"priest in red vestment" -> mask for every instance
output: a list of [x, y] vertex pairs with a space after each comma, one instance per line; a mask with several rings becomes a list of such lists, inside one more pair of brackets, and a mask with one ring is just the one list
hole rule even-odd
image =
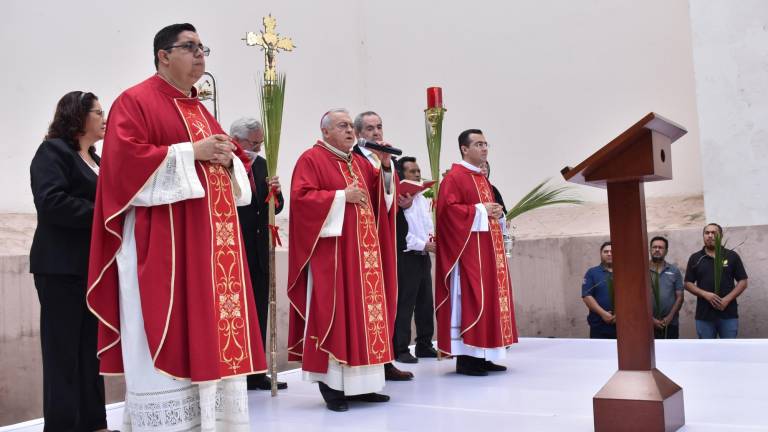
[[355, 139], [352, 120], [346, 110], [338, 109], [327, 112], [320, 121], [323, 139], [302, 154], [296, 163], [292, 178], [290, 199], [288, 296], [291, 304], [289, 320], [289, 360], [301, 361], [305, 380], [317, 382], [329, 410], [346, 412], [348, 400], [371, 402], [386, 402], [390, 397], [376, 393], [384, 387], [384, 364], [392, 361], [392, 334], [396, 304], [397, 287], [395, 253], [395, 209], [391, 198], [396, 195], [390, 160], [387, 154], [380, 154], [381, 168], [377, 169], [360, 155], [351, 152]]
[[435, 299], [438, 328], [438, 348], [442, 353], [457, 356], [456, 369], [457, 373], [473, 376], [485, 376], [490, 371], [503, 371], [507, 368], [491, 361], [505, 358], [507, 347], [518, 341], [514, 313], [511, 280], [503, 243], [503, 228], [500, 219], [504, 217], [501, 206], [495, 202], [491, 186], [479, 167], [487, 159], [488, 145], [480, 129], [470, 129], [459, 134], [459, 147], [463, 161], [453, 165], [441, 183], [437, 200], [436, 277]]
[[266, 367], [236, 206], [249, 204], [251, 194], [243, 151], [229, 140], [220, 126], [198, 100], [193, 85], [205, 71], [205, 57], [209, 53], [191, 24], [176, 24], [161, 29], [153, 39], [157, 74], [122, 93], [112, 105], [107, 127], [95, 207], [88, 285], [87, 304], [99, 320], [99, 352], [102, 374], [126, 374], [125, 430], [214, 430], [225, 425], [227, 430], [248, 430], [246, 375], [264, 371]]

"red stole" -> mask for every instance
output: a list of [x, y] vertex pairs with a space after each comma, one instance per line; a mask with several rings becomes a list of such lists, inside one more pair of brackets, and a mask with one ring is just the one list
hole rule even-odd
[[[135, 207], [136, 222], [135, 229], [139, 285], [143, 318], [150, 353], [157, 369], [176, 378], [187, 378], [197, 382], [263, 371], [266, 367], [247, 267], [243, 256], [242, 241], [230, 176], [225, 168], [196, 160], [195, 169], [205, 191], [205, 197], [150, 207]], [[87, 300], [89, 306], [99, 319], [99, 351], [102, 373], [121, 373], [123, 369], [120, 346], [117, 268], [114, 259], [121, 244], [124, 214], [133, 199], [165, 161], [169, 146], [180, 142], [193, 142], [216, 133], [223, 133], [219, 125], [194, 97], [188, 98], [157, 75], [123, 93], [112, 106], [107, 128], [95, 209]], [[246, 157], [239, 147], [236, 152], [242, 160]]]
[[508, 265], [504, 251], [501, 227], [497, 220], [489, 218], [489, 232], [470, 232], [476, 211], [475, 203], [495, 202], [490, 185], [485, 177], [456, 163], [441, 184], [437, 205], [437, 241], [435, 302], [438, 327], [438, 349], [450, 354], [450, 319], [451, 315], [450, 276], [455, 266], [459, 266], [462, 297], [461, 336], [465, 344], [482, 348], [495, 348], [507, 346], [517, 342], [517, 335]]
[[[359, 155], [353, 155], [350, 165], [319, 143], [302, 155], [297, 162], [291, 184], [288, 295], [292, 305], [289, 318], [289, 359], [302, 361], [304, 370], [323, 373], [327, 370], [329, 356], [344, 364], [355, 366], [387, 363], [392, 360], [391, 341], [397, 289], [394, 256], [394, 207], [387, 212], [380, 172]], [[338, 237], [319, 238], [319, 233], [328, 217], [335, 193], [355, 183], [367, 192], [368, 208], [346, 203], [342, 235]], [[310, 267], [313, 281], [311, 305], [307, 320], [307, 285]]]

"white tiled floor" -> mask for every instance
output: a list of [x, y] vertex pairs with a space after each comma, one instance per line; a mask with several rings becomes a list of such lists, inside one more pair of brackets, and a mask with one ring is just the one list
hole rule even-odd
[[[388, 382], [384, 392], [393, 398], [386, 404], [351, 404], [349, 413], [336, 413], [326, 410], [316, 385], [301, 381], [300, 371], [289, 371], [281, 375], [289, 384], [289, 389], [272, 399], [268, 392], [250, 391], [251, 430], [256, 431], [312, 432], [317, 431], [405, 431], [419, 430], [477, 432], [489, 430], [522, 431], [592, 431], [592, 397], [616, 370], [615, 342], [574, 339], [522, 339], [510, 352], [505, 363], [511, 370], [478, 378], [455, 375], [453, 361], [422, 360], [416, 365], [397, 364], [403, 369], [412, 370], [417, 376], [412, 382]], [[687, 432], [768, 431], [768, 340], [703, 341], [695, 340], [657, 341], [657, 368], [683, 387], [687, 424], [680, 430]], [[122, 406], [115, 405], [108, 412], [110, 428], [120, 428]], [[40, 421], [7, 427], [0, 430], [42, 431]]]

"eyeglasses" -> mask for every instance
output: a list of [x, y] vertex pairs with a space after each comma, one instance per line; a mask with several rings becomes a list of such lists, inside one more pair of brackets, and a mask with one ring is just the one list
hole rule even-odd
[[90, 110], [88, 111], [96, 114], [96, 115], [100, 117], [104, 117], [105, 113], [103, 110], [99, 110], [93, 109], [95, 110]]
[[201, 44], [196, 44], [191, 41], [182, 44], [172, 45], [163, 49], [167, 51], [176, 48], [181, 48], [192, 54], [196, 54], [198, 50], [202, 51], [204, 56], [208, 56], [210, 53], [210, 48]]
[[354, 128], [353, 124], [345, 122], [342, 122], [337, 124], [336, 123], [335, 127], [340, 130], [346, 130], [352, 128]]
[[255, 147], [255, 146], [259, 146], [263, 144], [264, 140], [258, 141], [251, 140], [246, 138], [239, 138], [239, 141], [243, 142]]

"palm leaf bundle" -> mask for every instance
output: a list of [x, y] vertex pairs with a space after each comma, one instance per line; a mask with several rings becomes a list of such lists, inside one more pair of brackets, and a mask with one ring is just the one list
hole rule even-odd
[[279, 74], [276, 81], [263, 83], [261, 87], [260, 97], [263, 128], [264, 132], [264, 143], [265, 157], [267, 164], [268, 176], [276, 176], [278, 159], [284, 102], [286, 78], [284, 74]]
[[725, 260], [726, 242], [724, 242], [721, 235], [719, 233], [715, 234], [714, 269], [714, 293], [720, 297], [720, 290], [724, 266], [727, 265], [727, 261]]
[[425, 117], [425, 123], [426, 137], [430, 167], [432, 178], [435, 182], [432, 188], [432, 197], [438, 197], [440, 178], [440, 160], [441, 148], [442, 126], [445, 110], [442, 108], [428, 108]]
[[654, 306], [655, 314], [656, 319], [661, 319], [661, 309], [660, 286], [660, 274], [652, 270], [651, 275], [651, 279], [652, 289], [654, 300]]

